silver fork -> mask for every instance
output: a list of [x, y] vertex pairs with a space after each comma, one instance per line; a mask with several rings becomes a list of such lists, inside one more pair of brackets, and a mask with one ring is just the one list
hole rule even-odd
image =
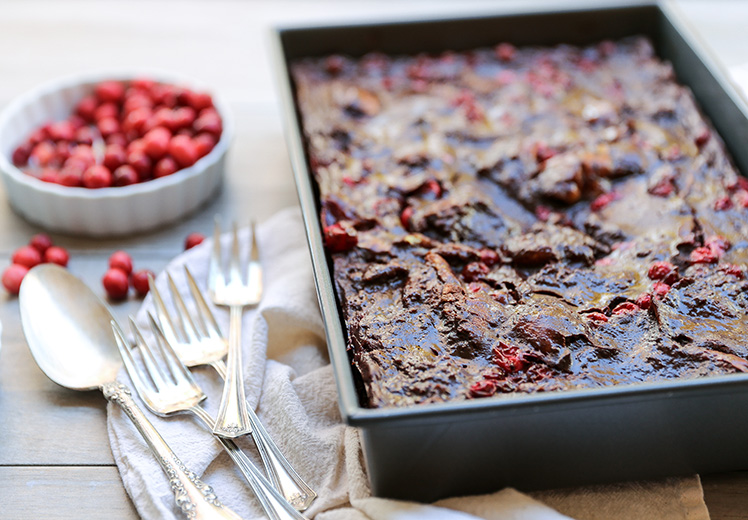
[[[130, 325], [134, 335], [135, 345], [141, 352], [144, 370], [135, 361], [125, 334], [116, 322], [112, 320], [112, 327], [127, 371], [139, 396], [151, 411], [161, 417], [183, 412], [191, 413], [198, 417], [202, 423], [212, 430], [214, 419], [198, 404], [206, 397], [185, 366], [180, 360], [156, 323], [153, 317], [149, 312], [149, 322], [155, 341], [155, 349], [146, 340], [131, 317]], [[232, 440], [214, 436], [220, 443], [241, 471], [254, 492], [266, 514], [273, 520], [306, 520], [303, 516], [285, 500]], [[158, 356], [162, 361], [157, 361], [154, 349], [158, 351]]]
[[214, 303], [221, 306], [228, 306], [230, 311], [229, 337], [226, 376], [220, 406], [213, 432], [217, 435], [232, 438], [252, 432], [244, 391], [241, 355], [241, 332], [243, 308], [246, 306], [259, 304], [262, 294], [262, 270], [259, 260], [254, 221], [251, 225], [251, 244], [245, 279], [241, 267], [238, 236], [236, 223], [233, 224], [233, 233], [228, 275], [223, 270], [220, 238], [221, 234], [219, 220], [215, 220], [213, 248], [209, 267], [208, 288], [210, 296]]
[[[226, 341], [191, 272], [184, 266], [185, 277], [195, 309], [194, 313], [190, 312], [170, 273], [166, 272], [167, 282], [174, 309], [172, 314], [168, 310], [153, 278], [149, 277], [150, 294], [153, 299], [156, 315], [162, 331], [182, 362], [188, 366], [211, 365], [225, 380], [226, 366], [222, 359], [227, 351]], [[248, 404], [247, 409], [252, 429], [252, 436], [256, 444], [268, 476], [275, 487], [298, 511], [305, 511], [318, 496], [311, 488], [297, 473], [267, 432], [252, 408]]]

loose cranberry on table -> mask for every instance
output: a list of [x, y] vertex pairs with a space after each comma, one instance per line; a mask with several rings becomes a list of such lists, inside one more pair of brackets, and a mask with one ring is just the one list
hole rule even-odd
[[[48, 123], [37, 129], [12, 152], [12, 162], [21, 170], [43, 181], [71, 187], [99, 188], [113, 186], [125, 186], [169, 175], [190, 166], [214, 148], [223, 130], [222, 121], [209, 94], [173, 85], [158, 83], [146, 77], [129, 81], [112, 80], [100, 82], [93, 87], [93, 92], [78, 102], [67, 119]], [[103, 157], [95, 157], [91, 146], [106, 145]], [[131, 169], [116, 171], [124, 166], [130, 167], [138, 176], [133, 178]], [[106, 167], [108, 175], [98, 167]]]
[[33, 236], [30, 241], [29, 245], [35, 248], [42, 254], [50, 247], [53, 245], [52, 240], [49, 236], [43, 233], [40, 233]]
[[9, 293], [13, 295], [18, 295], [22, 281], [29, 269], [25, 266], [18, 264], [13, 264], [6, 268], [2, 275], [2, 284]]
[[56, 246], [51, 246], [45, 251], [43, 259], [45, 263], [53, 263], [65, 267], [67, 266], [69, 259], [69, 254], [66, 249]]
[[124, 272], [128, 275], [133, 272], [133, 264], [131, 256], [125, 251], [120, 250], [114, 252], [109, 258], [109, 267], [113, 269], [119, 269]]
[[37, 249], [29, 245], [23, 246], [15, 251], [12, 256], [11, 260], [13, 264], [23, 265], [28, 268], [34, 267], [42, 262], [42, 255]]
[[109, 298], [115, 300], [121, 300], [126, 298], [129, 290], [129, 275], [120, 269], [114, 268], [110, 268], [104, 275], [102, 279], [103, 286]]
[[185, 240], [185, 244], [184, 248], [187, 250], [198, 245], [204, 241], [205, 237], [202, 233], [194, 232], [188, 235]]
[[149, 291], [149, 281], [148, 279], [149, 275], [154, 278], [155, 274], [151, 270], [145, 269], [133, 272], [131, 278], [131, 283], [133, 288], [139, 296], [144, 297]]

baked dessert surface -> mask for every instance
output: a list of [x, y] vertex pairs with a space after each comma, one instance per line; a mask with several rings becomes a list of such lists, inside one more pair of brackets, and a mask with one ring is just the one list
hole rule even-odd
[[676, 82], [671, 66], [656, 57], [647, 39], [636, 37], [584, 47], [516, 48], [508, 44], [466, 52], [411, 56], [370, 54], [357, 59], [336, 56], [298, 61], [292, 67], [309, 159], [320, 192], [321, 220], [354, 365], [361, 372], [368, 406], [377, 407], [487, 397], [503, 393], [560, 390], [748, 371], [748, 280], [748, 183], [733, 167], [723, 145], [699, 111], [689, 90]]

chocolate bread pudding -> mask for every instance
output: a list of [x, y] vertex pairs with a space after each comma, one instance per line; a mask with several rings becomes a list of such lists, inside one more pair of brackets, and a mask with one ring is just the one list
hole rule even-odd
[[364, 380], [367, 406], [378, 407], [486, 397], [504, 393], [573, 389], [748, 371], [748, 181], [734, 169], [723, 145], [699, 111], [689, 90], [677, 83], [671, 66], [656, 57], [647, 38], [636, 37], [584, 47], [569, 46], [516, 48], [510, 44], [442, 55], [329, 57], [297, 61], [292, 68], [310, 165], [319, 189], [322, 227], [345, 323], [352, 360]]

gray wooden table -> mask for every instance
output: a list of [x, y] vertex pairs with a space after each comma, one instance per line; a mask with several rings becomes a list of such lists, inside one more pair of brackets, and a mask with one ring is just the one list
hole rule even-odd
[[[114, 240], [95, 240], [52, 234], [54, 241], [71, 251], [70, 270], [103, 295], [100, 283], [110, 253], [121, 248], [131, 252], [137, 267], [160, 271], [170, 259], [182, 252], [184, 238], [192, 230], [210, 234], [214, 214], [247, 222], [251, 215], [262, 221], [276, 211], [297, 203], [282, 132], [266, 44], [267, 27], [283, 22], [379, 17], [389, 14], [477, 11], [495, 9], [498, 2], [408, 1], [404, 2], [282, 1], [114, 1], [1, 0], [0, 9], [0, 107], [33, 86], [65, 74], [101, 69], [165, 69], [211, 85], [227, 99], [235, 118], [236, 134], [226, 171], [225, 188], [215, 200], [179, 224], [151, 233]], [[25, 343], [20, 324], [17, 300], [0, 291], [0, 320], [3, 324], [0, 353], [0, 518], [131, 519], [138, 517], [122, 486], [111, 454], [106, 433], [104, 399], [97, 393], [77, 393], [55, 386], [36, 366]], [[748, 3], [736, 1], [681, 0], [678, 5], [726, 68], [748, 61]], [[748, 518], [748, 472], [703, 477], [706, 502], [714, 519]], [[0, 270], [8, 265], [11, 253], [41, 229], [26, 223], [11, 211], [0, 186]], [[137, 310], [141, 302], [134, 297], [112, 307], [120, 319]], [[522, 1], [502, 1], [498, 7], [517, 8]]]

